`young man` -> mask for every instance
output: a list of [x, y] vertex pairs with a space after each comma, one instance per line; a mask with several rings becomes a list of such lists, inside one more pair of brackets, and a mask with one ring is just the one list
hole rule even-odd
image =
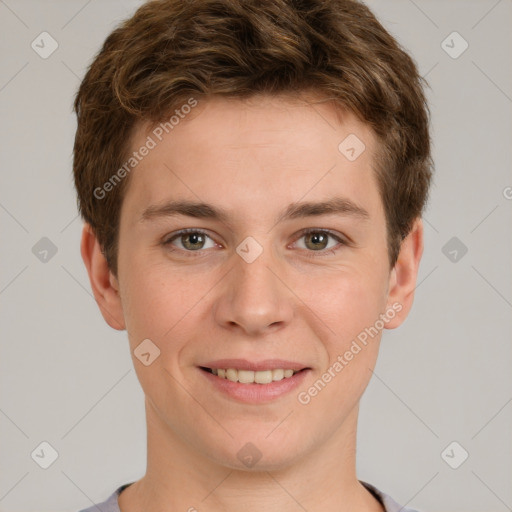
[[428, 112], [417, 67], [362, 3], [352, 0], [165, 0], [147, 3], [109, 36], [82, 83], [76, 99], [78, 126], [75, 143], [74, 174], [84, 226], [81, 249], [95, 297], [108, 325], [127, 332], [134, 365], [145, 396], [148, 441], [147, 472], [139, 481], [119, 487], [104, 503], [86, 509], [128, 512], [271, 510], [341, 512], [406, 510], [378, 488], [357, 479], [355, 457], [358, 404], [376, 362], [382, 330], [399, 327], [411, 308], [423, 244], [421, 214], [427, 199], [431, 170]]

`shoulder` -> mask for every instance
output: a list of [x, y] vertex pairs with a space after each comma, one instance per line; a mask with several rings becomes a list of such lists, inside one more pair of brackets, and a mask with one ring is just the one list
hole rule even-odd
[[359, 480], [361, 484], [367, 488], [381, 503], [385, 511], [386, 512], [420, 512], [414, 509], [404, 507], [399, 504], [390, 496], [369, 483]]
[[103, 502], [94, 504], [86, 509], [83, 509], [77, 512], [120, 512], [118, 501], [119, 494], [128, 486], [134, 482], [130, 482], [119, 487]]

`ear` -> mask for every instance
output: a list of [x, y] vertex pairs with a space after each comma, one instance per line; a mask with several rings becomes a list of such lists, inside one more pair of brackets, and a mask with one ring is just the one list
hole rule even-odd
[[101, 247], [91, 226], [86, 223], [83, 228], [81, 243], [81, 254], [88, 273], [91, 286], [95, 299], [106, 322], [113, 328], [117, 330], [122, 330], [126, 329], [121, 300], [119, 292], [119, 284], [116, 277], [112, 273], [102, 252]]
[[394, 329], [403, 323], [412, 307], [420, 261], [423, 253], [423, 224], [421, 218], [417, 218], [414, 222], [411, 231], [402, 242], [400, 252], [396, 263], [390, 274], [388, 289], [387, 307], [391, 308], [397, 312], [393, 319], [386, 323], [386, 329]]

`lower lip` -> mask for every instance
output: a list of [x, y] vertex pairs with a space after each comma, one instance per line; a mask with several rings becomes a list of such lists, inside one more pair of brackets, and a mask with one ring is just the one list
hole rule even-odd
[[199, 370], [212, 384], [216, 389], [237, 400], [246, 403], [262, 403], [269, 402], [294, 390], [303, 382], [310, 369], [305, 369], [295, 374], [291, 377], [287, 378], [267, 384], [260, 384], [254, 383], [248, 384], [244, 384], [237, 382], [233, 382], [225, 378], [221, 378], [211, 373], [199, 368]]

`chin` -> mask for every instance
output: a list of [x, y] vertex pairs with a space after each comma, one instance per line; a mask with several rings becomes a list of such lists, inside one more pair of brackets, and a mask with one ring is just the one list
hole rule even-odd
[[213, 449], [210, 453], [210, 458], [219, 464], [234, 470], [255, 472], [283, 470], [295, 463], [300, 455], [300, 450], [304, 446], [292, 442], [289, 438], [287, 444], [277, 436], [274, 440], [265, 439], [269, 431], [265, 428], [265, 433], [260, 436], [253, 436], [254, 441], [250, 441], [247, 436], [231, 439], [229, 444], [223, 449], [221, 454], [218, 450]]

